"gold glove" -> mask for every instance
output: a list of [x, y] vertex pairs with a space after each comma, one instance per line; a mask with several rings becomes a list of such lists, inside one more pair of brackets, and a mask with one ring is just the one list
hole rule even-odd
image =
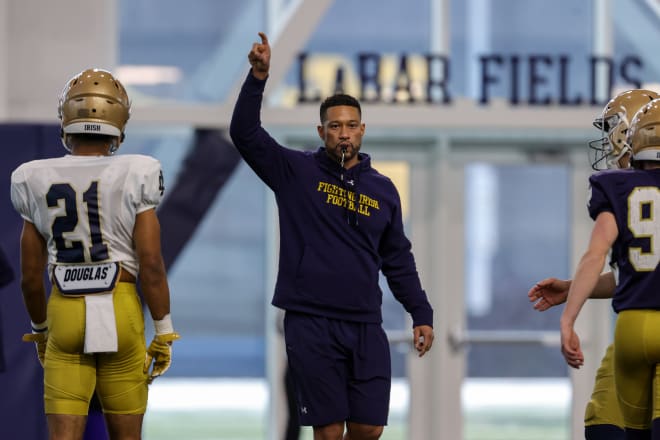
[[39, 361], [42, 367], [44, 366], [46, 349], [48, 336], [48, 330], [42, 332], [36, 333], [28, 333], [23, 335], [22, 340], [25, 342], [34, 342], [36, 349]]
[[[157, 377], [165, 373], [169, 369], [171, 362], [172, 346], [172, 341], [179, 339], [180, 338], [179, 333], [173, 332], [171, 333], [159, 334], [155, 335], [150, 345], [147, 350], [143, 370], [144, 374], [148, 374], [148, 382], [149, 384]], [[149, 371], [151, 367], [151, 373]]]

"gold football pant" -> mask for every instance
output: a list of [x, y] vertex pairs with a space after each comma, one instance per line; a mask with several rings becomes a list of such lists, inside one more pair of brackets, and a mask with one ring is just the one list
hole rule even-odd
[[615, 363], [615, 382], [620, 406], [626, 427], [637, 429], [650, 429], [652, 420], [660, 417], [660, 403], [659, 375], [657, 365], [660, 361], [660, 311], [654, 310], [625, 310], [618, 314], [615, 332], [615, 349], [614, 353]]
[[49, 334], [44, 366], [45, 414], [87, 415], [91, 395], [96, 390], [104, 412], [115, 414], [144, 414], [147, 402], [147, 377], [143, 370], [146, 350], [142, 307], [134, 283], [119, 282], [113, 295], [118, 341], [117, 353], [84, 354], [85, 318], [85, 301], [83, 297], [64, 297], [54, 286], [48, 302], [48, 318]]
[[623, 418], [618, 403], [614, 378], [614, 344], [611, 344], [607, 349], [597, 373], [593, 390], [585, 411], [584, 426], [603, 425], [613, 425], [623, 428]]

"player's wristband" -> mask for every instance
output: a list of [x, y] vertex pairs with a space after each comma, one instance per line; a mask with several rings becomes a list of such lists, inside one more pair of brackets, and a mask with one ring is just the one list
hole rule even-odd
[[153, 320], [155, 330], [155, 334], [159, 335], [171, 333], [175, 333], [174, 332], [171, 316], [170, 314], [166, 314], [161, 320]]
[[43, 333], [47, 331], [48, 329], [47, 325], [47, 321], [43, 321], [42, 323], [36, 323], [32, 321], [31, 320], [31, 325], [32, 333]]

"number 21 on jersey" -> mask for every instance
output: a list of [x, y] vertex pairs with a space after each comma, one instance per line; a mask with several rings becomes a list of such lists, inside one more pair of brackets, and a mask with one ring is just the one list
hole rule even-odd
[[[85, 263], [85, 249], [82, 241], [72, 239], [68, 247], [64, 235], [75, 230], [80, 220], [78, 212], [76, 191], [69, 183], [52, 184], [46, 196], [48, 207], [57, 208], [61, 199], [64, 203], [64, 214], [55, 218], [52, 224], [52, 235], [57, 251], [57, 261], [61, 263]], [[98, 192], [98, 182], [94, 180], [83, 194], [82, 200], [86, 208], [91, 245], [88, 249], [91, 261], [96, 262], [107, 260], [109, 256], [107, 246], [104, 242], [100, 225], [99, 201]]]

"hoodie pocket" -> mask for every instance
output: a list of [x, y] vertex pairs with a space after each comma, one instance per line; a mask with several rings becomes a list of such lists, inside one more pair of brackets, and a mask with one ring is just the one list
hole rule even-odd
[[335, 309], [355, 311], [367, 311], [380, 306], [381, 294], [378, 284], [378, 270], [364, 258], [360, 258], [359, 254], [350, 249], [342, 252], [333, 254], [327, 253], [320, 254], [312, 246], [305, 246], [303, 256], [297, 269], [296, 282], [299, 293], [312, 304], [320, 305]]

